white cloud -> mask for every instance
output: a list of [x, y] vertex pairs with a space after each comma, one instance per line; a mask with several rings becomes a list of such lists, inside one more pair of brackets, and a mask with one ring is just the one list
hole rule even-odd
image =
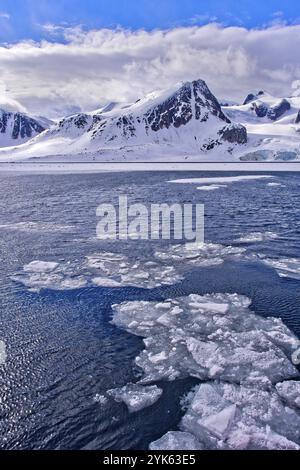
[[9, 20], [10, 19], [10, 15], [8, 13], [4, 12], [0, 12], [0, 18]]
[[[210, 24], [203, 26], [196, 26], [176, 28], [166, 31], [157, 30], [150, 32], [142, 31], [110, 30], [106, 29], [84, 32], [80, 27], [63, 29], [65, 43], [43, 41], [39, 44], [31, 41], [0, 47], [0, 79], [6, 83], [10, 97], [19, 101], [31, 112], [53, 116], [68, 113], [80, 109], [91, 109], [96, 108], [110, 100], [131, 101], [154, 89], [164, 88], [182, 80], [203, 78], [218, 97], [241, 100], [251, 90], [266, 89], [275, 94], [282, 95], [290, 94], [292, 82], [300, 78], [300, 56], [296, 52], [300, 46], [300, 25], [280, 25], [258, 30], [250, 30], [240, 27], [226, 27], [216, 24]], [[55, 27], [47, 25], [48, 30], [55, 32]]]

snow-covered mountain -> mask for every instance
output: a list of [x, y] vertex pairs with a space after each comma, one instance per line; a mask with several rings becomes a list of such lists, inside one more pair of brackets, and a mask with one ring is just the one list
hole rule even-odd
[[63, 119], [45, 132], [31, 140], [27, 144], [9, 149], [6, 153], [20, 158], [36, 156], [59, 156], [66, 155], [92, 157], [97, 157], [113, 155], [117, 158], [125, 158], [129, 154], [135, 154], [138, 158], [158, 154], [162, 156], [166, 154], [188, 155], [193, 154], [207, 155], [213, 151], [229, 155], [234, 152], [235, 148], [247, 142], [247, 133], [245, 127], [232, 121], [222, 110], [218, 101], [209, 89], [204, 81], [199, 80], [191, 82], [187, 82], [164, 92], [152, 93], [132, 104], [112, 103], [92, 113], [81, 113]]
[[[184, 83], [162, 92], [154, 92], [133, 103], [112, 102], [92, 112], [71, 115], [53, 124], [42, 133], [40, 129], [49, 127], [47, 123], [40, 120], [35, 121], [21, 113], [12, 113], [10, 120], [4, 121], [8, 135], [16, 135], [20, 138], [31, 139], [26, 143], [0, 150], [0, 160], [18, 160], [39, 157], [50, 160], [109, 161], [185, 160], [196, 161], [235, 161], [300, 160], [300, 97], [295, 96], [282, 98], [275, 97], [263, 91], [249, 94], [242, 104], [225, 104], [221, 106], [204, 81], [197, 80]], [[16, 134], [12, 123], [16, 123]], [[24, 115], [24, 119], [15, 117]], [[20, 143], [18, 139], [13, 142]]]
[[235, 120], [241, 123], [246, 127], [248, 136], [247, 150], [243, 149], [243, 151], [236, 154], [237, 159], [244, 161], [283, 160], [294, 160], [300, 159], [300, 97], [296, 96], [292, 96], [287, 98], [281, 98], [275, 97], [263, 91], [253, 94], [249, 94], [242, 105], [227, 106], [222, 109], [230, 119]]
[[44, 118], [38, 119], [33, 118], [22, 112], [11, 110], [5, 110], [0, 108], [0, 147], [9, 147], [13, 145], [18, 145], [26, 142], [42, 132], [48, 127], [50, 126], [50, 122]]

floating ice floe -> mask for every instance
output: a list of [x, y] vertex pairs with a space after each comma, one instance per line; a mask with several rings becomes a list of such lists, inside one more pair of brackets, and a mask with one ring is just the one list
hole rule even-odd
[[265, 390], [255, 387], [213, 381], [199, 386], [190, 402], [188, 409], [181, 422], [180, 427], [183, 431], [192, 433], [207, 449], [266, 449], [270, 450], [283, 449], [299, 450], [300, 434], [300, 414], [293, 409], [287, 407], [275, 390]]
[[38, 222], [29, 221], [25, 222], [21, 222], [1, 224], [0, 229], [10, 230], [12, 231], [33, 232], [68, 232], [75, 228], [74, 226], [62, 224], [58, 224], [49, 222]]
[[[245, 249], [240, 247], [226, 246], [218, 244], [208, 243], [185, 243], [187, 244], [176, 245], [172, 245], [165, 249], [157, 250], [154, 254], [155, 258], [161, 260], [171, 262], [180, 270], [182, 266], [194, 265], [196, 267], [203, 267], [221, 264], [227, 259], [232, 258], [240, 258], [240, 255], [246, 251]], [[176, 266], [176, 262], [180, 265]]]
[[242, 175], [240, 176], [235, 176], [213, 177], [208, 177], [192, 178], [188, 178], [173, 180], [169, 181], [169, 183], [174, 183], [185, 184], [189, 183], [200, 184], [208, 184], [231, 183], [250, 180], [263, 179], [269, 179], [274, 177], [270, 175]]
[[193, 434], [187, 432], [175, 431], [170, 431], [162, 437], [156, 441], [152, 442], [148, 448], [153, 451], [158, 450], [203, 450], [203, 445], [197, 440]]
[[272, 187], [284, 187], [286, 186], [280, 183], [272, 182], [269, 183], [267, 183], [267, 186]]
[[6, 346], [4, 342], [0, 340], [0, 365], [5, 363], [6, 359]]
[[109, 390], [107, 391], [107, 395], [112, 397], [118, 402], [123, 402], [127, 405], [129, 412], [136, 412], [141, 410], [154, 404], [161, 396], [163, 392], [160, 388], [155, 385], [149, 386], [144, 386], [137, 384], [128, 384], [124, 386], [125, 387]]
[[62, 266], [58, 263], [45, 261], [35, 260], [23, 267], [23, 272], [10, 277], [13, 281], [21, 283], [32, 292], [38, 292], [42, 289], [65, 290], [72, 290], [81, 288], [87, 285], [87, 281], [82, 275], [73, 275], [72, 268], [71, 271], [68, 265]]
[[289, 380], [291, 381], [286, 381], [276, 384], [276, 388], [277, 392], [288, 404], [289, 405], [295, 407], [300, 408], [300, 381]]
[[273, 240], [278, 238], [278, 234], [275, 233], [270, 231], [265, 231], [267, 232], [253, 232], [245, 235], [236, 240], [237, 243], [251, 243], [268, 241]]
[[300, 259], [298, 258], [284, 258], [276, 259], [264, 258], [262, 261], [267, 265], [275, 269], [280, 277], [292, 278], [296, 279], [300, 279]]
[[144, 288], [152, 288], [164, 285], [171, 285], [182, 280], [183, 276], [176, 272], [175, 268], [166, 264], [151, 260], [139, 260], [131, 259], [124, 255], [107, 252], [102, 252], [88, 256], [86, 262], [86, 266], [96, 274], [92, 280], [92, 284], [103, 287], [119, 287], [130, 286]]
[[198, 190], [205, 191], [211, 191], [216, 190], [221, 188], [225, 188], [228, 186], [226, 185], [218, 185], [213, 184], [209, 185], [205, 185], [197, 187]]
[[189, 296], [157, 303], [145, 301], [126, 302], [113, 306], [114, 314], [113, 323], [136, 335], [144, 337], [145, 348], [136, 359], [136, 364], [145, 372], [141, 384], [161, 380], [173, 380], [180, 377], [192, 376], [204, 380], [212, 378], [251, 385], [255, 384], [267, 389], [272, 383], [299, 376], [298, 372], [286, 355], [292, 353], [293, 347], [297, 343], [297, 339], [283, 323], [280, 319], [259, 317], [249, 310], [250, 300], [236, 294], [214, 294], [201, 296], [192, 293]]
[[[300, 441], [300, 413], [293, 407], [288, 407], [280, 395], [277, 384], [300, 376], [299, 372], [289, 359], [299, 341], [280, 319], [259, 317], [249, 310], [250, 299], [237, 294], [212, 294], [203, 296], [192, 294], [188, 296], [161, 302], [133, 301], [114, 305], [113, 323], [131, 333], [143, 337], [145, 348], [136, 359], [136, 363], [143, 372], [139, 385], [165, 380], [171, 381], [190, 376], [206, 382], [189, 394], [182, 405], [187, 409], [180, 426], [181, 431], [189, 433], [206, 449], [298, 449]], [[182, 442], [175, 436], [165, 436], [153, 445], [161, 449], [179, 449]], [[193, 447], [192, 441], [186, 441]]]

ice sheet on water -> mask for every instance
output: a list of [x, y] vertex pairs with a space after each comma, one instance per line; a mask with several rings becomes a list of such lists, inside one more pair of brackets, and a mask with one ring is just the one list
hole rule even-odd
[[228, 186], [226, 185], [218, 185], [212, 184], [210, 185], [205, 185], [197, 187], [198, 190], [205, 191], [213, 191], [221, 188], [225, 188]]
[[63, 233], [71, 231], [75, 226], [64, 224], [59, 224], [48, 222], [42, 222], [26, 221], [20, 222], [13, 223], [13, 222], [0, 225], [0, 229], [15, 231], [30, 232], [61, 232]]
[[296, 279], [300, 279], [300, 259], [298, 258], [286, 258], [274, 259], [266, 258], [262, 260], [265, 264], [275, 269], [280, 277], [292, 278]]
[[291, 381], [286, 381], [276, 384], [276, 388], [277, 392], [288, 404], [289, 405], [293, 407], [300, 408], [300, 381], [289, 380]]
[[175, 268], [164, 263], [153, 260], [138, 260], [129, 258], [125, 255], [107, 252], [102, 252], [88, 256], [86, 262], [86, 266], [96, 274], [92, 281], [94, 285], [105, 287], [114, 287], [131, 286], [143, 288], [151, 288], [158, 287], [162, 285], [171, 285], [182, 280], [183, 276], [176, 272]]
[[224, 184], [243, 181], [261, 179], [269, 179], [274, 177], [270, 175], [242, 175], [240, 176], [235, 176], [213, 177], [208, 177], [192, 178], [188, 178], [180, 179], [169, 181], [171, 183], [176, 183], [185, 184], [190, 183], [199, 184], [213, 184], [226, 183]]
[[86, 279], [83, 276], [74, 274], [73, 268], [69, 264], [63, 265], [56, 262], [35, 260], [23, 267], [23, 272], [10, 277], [12, 280], [22, 284], [32, 292], [39, 292], [41, 289], [46, 288], [56, 290], [72, 290], [84, 287], [87, 283]]
[[203, 445], [197, 440], [193, 434], [187, 432], [175, 431], [169, 431], [162, 437], [156, 441], [152, 442], [149, 447], [149, 449], [154, 451], [157, 450], [203, 450]]
[[184, 431], [191, 432], [208, 449], [299, 449], [300, 435], [300, 414], [285, 405], [274, 388], [266, 391], [256, 387], [214, 381], [200, 385], [190, 401], [190, 405], [179, 427]]
[[121, 388], [113, 389], [107, 391], [107, 395], [112, 397], [119, 402], [123, 402], [127, 405], [129, 412], [136, 412], [141, 410], [152, 405], [159, 399], [163, 392], [160, 388], [155, 385], [149, 386], [144, 386], [137, 384], [130, 383]]
[[0, 365], [5, 363], [6, 359], [6, 346], [4, 342], [0, 340]]
[[298, 372], [286, 355], [291, 353], [297, 339], [279, 319], [259, 317], [249, 310], [250, 300], [237, 294], [213, 294], [203, 296], [193, 294], [189, 296], [160, 302], [136, 301], [113, 305], [114, 315], [112, 322], [132, 333], [144, 338], [145, 348], [135, 360], [144, 373], [141, 383], [147, 383], [159, 380], [173, 380], [180, 377], [193, 376], [202, 380], [214, 378], [235, 383], [241, 383], [268, 388], [272, 383], [299, 376]]
[[196, 267], [203, 267], [221, 264], [227, 259], [232, 258], [240, 258], [241, 254], [247, 251], [243, 248], [210, 243], [185, 243], [187, 244], [176, 245], [172, 245], [165, 249], [157, 250], [154, 254], [155, 258], [160, 260], [172, 262], [179, 270], [183, 266], [193, 265]]
[[236, 242], [241, 243], [249, 243], [262, 242], [277, 239], [278, 235], [276, 233], [269, 231], [265, 231], [267, 232], [253, 232], [245, 235], [237, 239]]

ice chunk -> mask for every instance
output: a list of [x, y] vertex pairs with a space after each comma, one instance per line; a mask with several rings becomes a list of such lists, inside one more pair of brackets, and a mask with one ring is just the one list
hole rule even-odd
[[121, 283], [113, 279], [102, 277], [96, 277], [92, 279], [92, 283], [97, 286], [100, 287], [121, 287], [122, 285]]
[[59, 263], [55, 262], [49, 262], [36, 260], [24, 266], [23, 270], [26, 272], [39, 273], [46, 273], [51, 272], [59, 266]]
[[300, 279], [300, 259], [298, 258], [290, 258], [270, 259], [266, 258], [262, 261], [267, 265], [274, 268], [277, 272], [280, 277], [282, 277]]
[[152, 405], [159, 399], [163, 392], [160, 388], [155, 385], [149, 386], [144, 386], [137, 384], [132, 384], [130, 383], [121, 388], [108, 390], [106, 394], [112, 397], [119, 402], [123, 402], [127, 405], [129, 412], [136, 412], [141, 410]]
[[213, 184], [209, 185], [205, 185], [197, 187], [198, 190], [205, 191], [212, 191], [216, 190], [220, 188], [225, 188], [228, 186], [226, 185], [216, 185]]
[[253, 232], [243, 236], [236, 240], [236, 242], [241, 243], [249, 243], [262, 242], [278, 238], [277, 234], [273, 232], [268, 231], [266, 232]]
[[300, 408], [300, 381], [296, 381], [290, 380], [291, 381], [286, 381], [279, 383], [276, 384], [276, 389], [279, 395], [291, 406], [295, 407]]
[[198, 391], [192, 396], [190, 405], [180, 425], [182, 430], [192, 433], [198, 439], [205, 444], [205, 448], [242, 449], [273, 449], [298, 448], [300, 437], [300, 415], [283, 404], [275, 389], [265, 391], [258, 388], [224, 383], [211, 382], [199, 386]]
[[5, 363], [6, 359], [6, 346], [4, 342], [0, 340], [0, 365]]
[[94, 402], [96, 403], [100, 403], [98, 404], [104, 405], [108, 402], [108, 398], [106, 396], [98, 394], [97, 393], [94, 397]]
[[177, 270], [180, 270], [186, 266], [193, 265], [201, 267], [211, 266], [221, 264], [227, 259], [230, 258], [240, 257], [241, 254], [245, 252], [245, 248], [220, 245], [211, 243], [187, 243], [180, 245], [173, 245], [163, 250], [161, 249], [156, 251], [154, 255], [157, 259], [165, 261], [171, 261], [176, 266]]
[[202, 444], [191, 434], [187, 432], [174, 431], [170, 431], [159, 439], [155, 441], [150, 444], [149, 449], [153, 451], [160, 450], [202, 450], [203, 448]]
[[215, 414], [211, 415], [199, 422], [204, 427], [207, 429], [219, 439], [225, 439], [230, 429], [232, 423], [234, 419], [236, 411], [236, 404], [228, 406], [221, 411]]

